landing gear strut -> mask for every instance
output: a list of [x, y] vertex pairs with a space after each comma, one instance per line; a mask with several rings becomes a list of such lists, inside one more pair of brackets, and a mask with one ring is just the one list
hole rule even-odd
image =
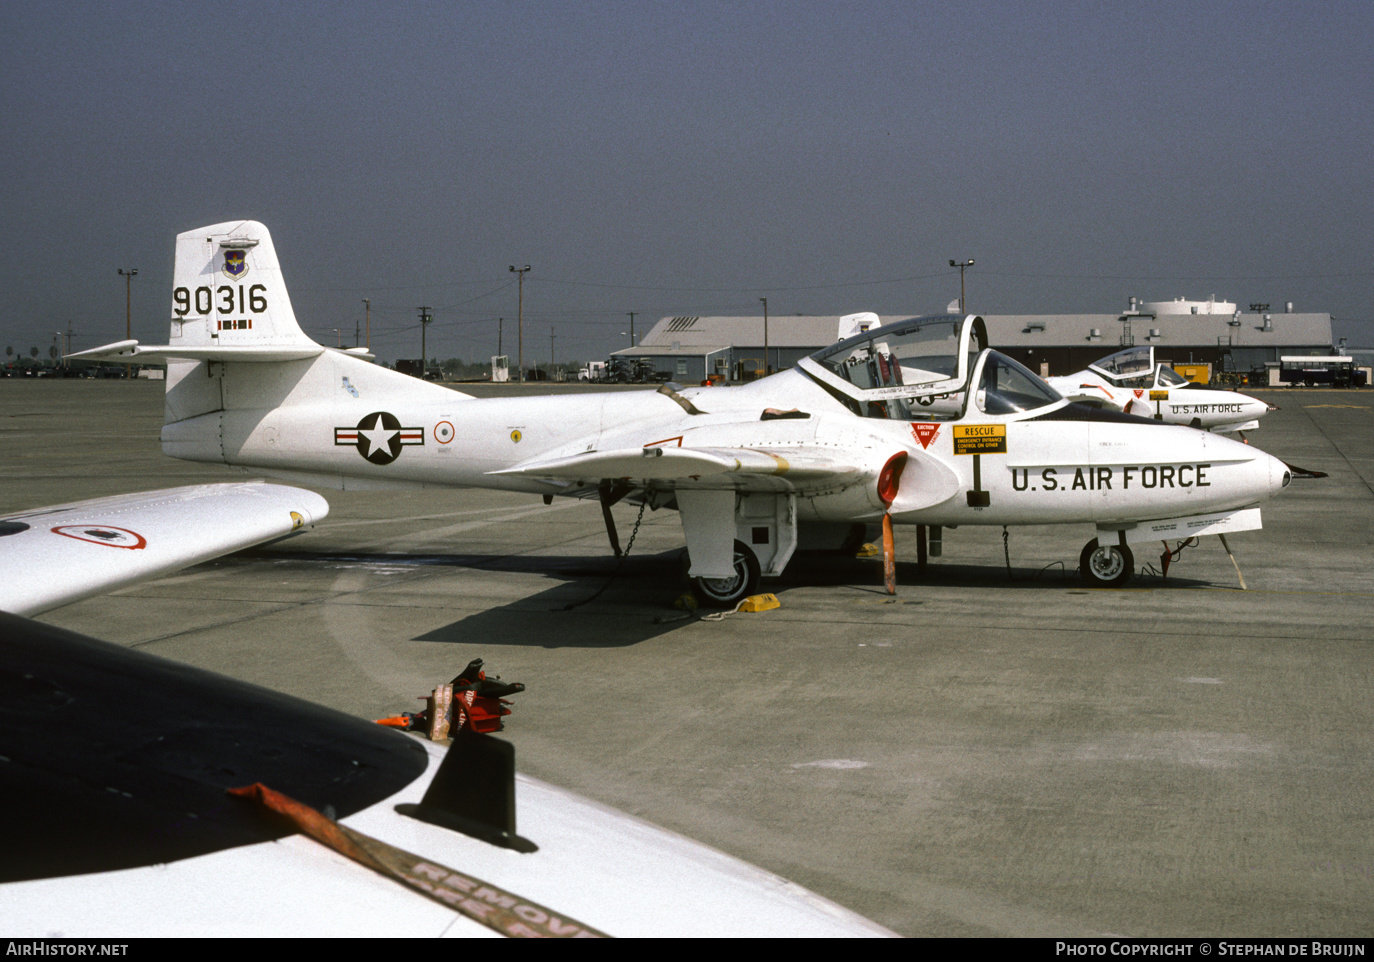
[[732, 607], [749, 595], [756, 593], [760, 576], [760, 567], [754, 551], [737, 539], [734, 543], [734, 571], [730, 577], [717, 579], [698, 577], [692, 579], [693, 586], [702, 603], [711, 607]]
[[1092, 587], [1118, 587], [1126, 583], [1133, 574], [1133, 555], [1126, 545], [1099, 545], [1098, 539], [1093, 539], [1087, 543], [1080, 556], [1080, 574]]

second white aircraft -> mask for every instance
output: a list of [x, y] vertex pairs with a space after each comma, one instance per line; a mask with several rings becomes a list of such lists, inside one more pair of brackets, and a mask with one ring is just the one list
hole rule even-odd
[[1239, 392], [1195, 383], [1183, 377], [1167, 364], [1155, 361], [1153, 346], [1135, 346], [1098, 360], [1084, 370], [1070, 375], [1049, 378], [1048, 383], [1064, 397], [1090, 406], [1109, 408], [1161, 421], [1217, 432], [1236, 433], [1257, 428], [1261, 417], [1276, 408], [1264, 401]]

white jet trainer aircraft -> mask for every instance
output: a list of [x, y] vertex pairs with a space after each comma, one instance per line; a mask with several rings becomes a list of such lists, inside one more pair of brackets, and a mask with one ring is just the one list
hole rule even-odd
[[444, 486], [496, 488], [545, 496], [599, 497], [604, 508], [621, 499], [679, 510], [696, 588], [709, 604], [728, 605], [755, 591], [760, 576], [780, 576], [798, 544], [798, 528], [848, 532], [857, 524], [883, 523], [887, 571], [892, 573], [890, 524], [942, 526], [1077, 523], [1097, 526], [1080, 559], [1082, 574], [1093, 585], [1121, 584], [1133, 573], [1130, 543], [1260, 528], [1259, 503], [1277, 494], [1291, 479], [1286, 464], [1247, 445], [1213, 434], [1071, 404], [1017, 362], [988, 348], [985, 324], [974, 315], [915, 318], [859, 333], [800, 361], [794, 369], [739, 387], [480, 400], [376, 366], [355, 353], [323, 347], [304, 334], [296, 322], [269, 232], [261, 223], [236, 220], [178, 235], [169, 344], [153, 346], [123, 341], [74, 356], [118, 360], [166, 359], [168, 370], [163, 450], [175, 458], [234, 465], [308, 485], [344, 489]]
[[1276, 407], [1256, 398], [1234, 391], [1197, 384], [1181, 376], [1167, 364], [1154, 362], [1154, 346], [1137, 346], [1120, 351], [1096, 361], [1085, 370], [1070, 375], [1047, 378], [1048, 383], [1063, 396], [1073, 401], [1097, 407], [1106, 407], [1157, 420], [1217, 432], [1231, 433], [1257, 429], [1260, 418]]

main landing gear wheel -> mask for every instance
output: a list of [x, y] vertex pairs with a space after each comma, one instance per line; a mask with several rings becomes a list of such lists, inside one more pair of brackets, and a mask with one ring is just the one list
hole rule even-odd
[[735, 540], [734, 545], [734, 573], [730, 577], [718, 579], [698, 577], [692, 579], [694, 590], [705, 606], [720, 608], [733, 607], [746, 597], [757, 592], [760, 575], [760, 566], [752, 550], [741, 541]]
[[1092, 587], [1118, 587], [1126, 583], [1133, 574], [1133, 555], [1126, 545], [1112, 545], [1100, 546], [1096, 538], [1087, 543], [1080, 556], [1080, 574]]

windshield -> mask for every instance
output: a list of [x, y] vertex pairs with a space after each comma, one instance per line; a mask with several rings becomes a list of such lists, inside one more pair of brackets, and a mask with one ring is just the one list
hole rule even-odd
[[1016, 361], [996, 351], [988, 351], [983, 362], [976, 398], [978, 409], [987, 414], [1011, 414], [1025, 412], [1061, 400], [1061, 396], [1040, 378]]
[[1185, 378], [1169, 367], [1165, 364], [1161, 364], [1158, 370], [1158, 385], [1167, 387], [1180, 386], [1190, 384], [1189, 380]]

